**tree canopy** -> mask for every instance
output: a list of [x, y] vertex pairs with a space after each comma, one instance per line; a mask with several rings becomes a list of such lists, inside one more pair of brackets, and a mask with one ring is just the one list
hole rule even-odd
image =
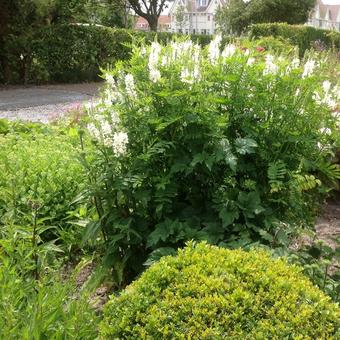
[[250, 24], [256, 23], [279, 22], [286, 22], [290, 24], [297, 24], [306, 22], [311, 9], [315, 6], [316, 0], [229, 0], [229, 3], [225, 6], [219, 9], [216, 20], [220, 28], [223, 33], [229, 33], [240, 34], [245, 31]]

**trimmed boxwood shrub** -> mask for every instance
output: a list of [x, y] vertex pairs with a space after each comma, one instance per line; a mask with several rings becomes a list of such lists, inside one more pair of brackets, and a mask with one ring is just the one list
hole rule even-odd
[[339, 318], [339, 308], [317, 288], [312, 285], [300, 272], [298, 267], [290, 266], [282, 259], [273, 259], [263, 250], [244, 251], [224, 249], [202, 243], [196, 246], [191, 243], [175, 257], [164, 257], [145, 272], [140, 278], [125, 289], [119, 297], [113, 296], [104, 308], [104, 319], [99, 327], [103, 339], [254, 339], [327, 339], [340, 335], [337, 329]]
[[258, 39], [262, 37], [272, 36], [276, 38], [278, 37], [289, 40], [293, 44], [298, 46], [300, 51], [300, 55], [303, 56], [306, 50], [310, 49], [315, 42], [320, 42], [327, 48], [331, 48], [340, 49], [340, 33], [308, 26], [300, 25], [291, 25], [284, 23], [264, 23], [260, 24], [254, 24], [250, 26], [249, 34], [253, 38]]

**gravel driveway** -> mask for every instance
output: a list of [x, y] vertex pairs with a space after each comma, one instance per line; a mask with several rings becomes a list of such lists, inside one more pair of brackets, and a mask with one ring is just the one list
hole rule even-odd
[[85, 83], [83, 84], [49, 85], [45, 86], [15, 87], [6, 87], [0, 88], [0, 118], [6, 118], [12, 120], [20, 120], [47, 122], [59, 118], [67, 112], [71, 110], [79, 108], [85, 102], [90, 100], [97, 95], [102, 83]]

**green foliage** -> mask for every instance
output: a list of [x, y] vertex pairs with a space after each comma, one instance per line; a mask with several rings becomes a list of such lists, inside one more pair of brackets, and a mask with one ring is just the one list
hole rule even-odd
[[286, 22], [290, 24], [297, 24], [306, 22], [311, 9], [315, 6], [316, 0], [302, 0], [298, 1], [292, 0], [270, 0], [254, 1], [230, 0], [226, 5], [221, 7], [218, 11], [216, 19], [219, 27], [222, 32], [228, 34], [233, 33], [238, 35], [244, 32], [250, 24], [272, 22]]
[[[335, 266], [336, 261], [339, 261], [339, 246], [334, 250], [322, 241], [315, 242], [314, 240], [310, 245], [301, 247], [294, 251], [291, 249], [287, 255], [290, 262], [300, 265], [303, 269], [303, 273], [315, 284], [332, 298], [336, 302], [340, 302], [340, 270]], [[338, 238], [336, 241], [338, 245]]]
[[228, 250], [202, 244], [195, 245], [190, 244], [175, 257], [164, 257], [150, 268], [136, 281], [124, 290], [118, 297], [113, 296], [104, 309], [104, 319], [100, 326], [100, 333], [103, 338], [135, 339], [218, 339], [233, 338], [237, 339], [300, 338], [323, 339], [337, 337], [339, 324], [339, 307], [330, 301], [326, 296], [301, 274], [301, 268], [287, 265], [284, 259], [273, 260], [265, 251], [255, 250], [248, 252], [240, 250]]
[[262, 37], [268, 37], [282, 38], [288, 40], [292, 44], [298, 46], [300, 51], [300, 55], [303, 56], [306, 50], [310, 49], [314, 43], [319, 41], [324, 44], [326, 48], [331, 48], [340, 49], [340, 33], [336, 32], [331, 32], [328, 30], [320, 29], [312, 27], [299, 25], [291, 25], [284, 23], [265, 23], [261, 24], [257, 24], [251, 25], [249, 31], [252, 38], [258, 39]]
[[[99, 321], [94, 311], [89, 305], [87, 295], [82, 293], [77, 292], [75, 278], [63, 279], [56, 273], [46, 268], [42, 277], [37, 281], [22, 275], [22, 271], [17, 269], [21, 266], [25, 266], [26, 258], [20, 258], [5, 257], [0, 253], [0, 337], [4, 339], [32, 339], [36, 340], [45, 339], [95, 339], [97, 335], [96, 325]], [[0, 248], [4, 244], [0, 240]]]
[[84, 182], [84, 173], [80, 164], [76, 159], [78, 151], [74, 144], [78, 142], [71, 135], [68, 128], [48, 126], [40, 124], [11, 123], [4, 121], [4, 129], [0, 129], [0, 339], [94, 339], [97, 335], [96, 324], [98, 320], [88, 301], [88, 293], [79, 292], [76, 282], [77, 270], [68, 278], [59, 268], [64, 259], [65, 253], [75, 260], [80, 246], [82, 227], [68, 223], [75, 219], [84, 218], [85, 203], [79, 198], [74, 202]]
[[[44, 28], [48, 31], [51, 26], [62, 24], [68, 25], [76, 23], [102, 25], [106, 25], [114, 27], [128, 27], [129, 16], [125, 14], [125, 3], [121, 0], [6, 0], [2, 0], [0, 12], [0, 82], [11, 83], [22, 83], [51, 81], [48, 71], [41, 62], [32, 43], [39, 43], [42, 38], [40, 30]], [[63, 50], [61, 55], [68, 55], [74, 46], [81, 44], [81, 41], [68, 41], [66, 36], [67, 49]], [[63, 36], [56, 36], [54, 42], [58, 47]], [[92, 70], [91, 68], [87, 77], [90, 80], [99, 73], [91, 74]], [[93, 55], [89, 49], [94, 47], [90, 45], [85, 47], [89, 55]], [[82, 80], [80, 73], [75, 79]], [[52, 55], [51, 58], [55, 58], [59, 55]], [[82, 64], [83, 60], [79, 58], [79, 62]], [[95, 65], [95, 60], [92, 60], [92, 64]], [[66, 73], [65, 77], [70, 76]], [[45, 44], [50, 43], [47, 40]]]
[[37, 237], [42, 239], [36, 243], [41, 247], [45, 246], [42, 241], [50, 241], [56, 238], [59, 231], [67, 229], [70, 234], [74, 233], [78, 235], [76, 246], [80, 244], [81, 227], [69, 224], [73, 220], [78, 219], [87, 202], [80, 200], [75, 201], [80, 191], [84, 189], [85, 181], [85, 174], [82, 166], [77, 158], [79, 151], [77, 147], [78, 139], [70, 135], [68, 129], [55, 128], [37, 124], [24, 124], [16, 123], [11, 125], [6, 135], [0, 135], [0, 219], [1, 233], [5, 233], [6, 227], [17, 226], [19, 234], [27, 234], [29, 240], [34, 228]]
[[[246, 51], [234, 45], [227, 45], [220, 55], [218, 37], [204, 50], [188, 41], [174, 41], [164, 47], [155, 42], [150, 46], [135, 46], [130, 62], [117, 64], [116, 70], [106, 72], [107, 88], [101, 100], [89, 110], [89, 131], [97, 150], [97, 155], [90, 166], [95, 179], [91, 184], [90, 190], [97, 203], [97, 219], [88, 225], [85, 239], [92, 240], [102, 233], [108, 258], [119, 267], [119, 285], [141, 271], [141, 266], [151, 252], [155, 258], [161, 253], [181, 246], [189, 239], [204, 240], [229, 247], [248, 247], [253, 244], [262, 243], [274, 247], [287, 246], [300, 226], [311, 227], [319, 199], [328, 189], [323, 163], [329, 163], [333, 154], [336, 136], [336, 118], [332, 113], [332, 95], [337, 96], [337, 87], [325, 81], [321, 73], [326, 61], [315, 55], [301, 64], [296, 56], [273, 56], [255, 49]], [[310, 74], [310, 65], [319, 64]], [[337, 171], [332, 171], [333, 180], [337, 178]]]
[[[99, 80], [100, 67], [105, 68], [112, 66], [118, 61], [129, 59], [131, 52], [131, 46], [133, 42], [144, 40], [148, 42], [155, 40], [156, 33], [150, 32], [139, 32], [121, 29], [113, 29], [106, 27], [90, 26], [71, 24], [62, 24], [45, 26], [23, 36], [11, 35], [7, 37], [3, 52], [8, 60], [9, 75], [5, 81], [11, 83], [31, 82], [36, 83], [56, 81], [61, 82], [73, 82]], [[193, 35], [192, 40], [203, 45], [209, 44], [211, 36]], [[172, 38], [172, 33], [157, 33], [157, 39], [164, 43]]]

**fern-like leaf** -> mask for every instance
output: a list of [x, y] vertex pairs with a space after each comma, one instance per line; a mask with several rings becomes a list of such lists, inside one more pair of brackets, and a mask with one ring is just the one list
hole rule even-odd
[[280, 161], [270, 163], [268, 169], [268, 173], [267, 173], [269, 181], [270, 187], [271, 185], [271, 192], [278, 192], [282, 189], [283, 185], [283, 181], [287, 172], [286, 165], [283, 161], [279, 160]]

